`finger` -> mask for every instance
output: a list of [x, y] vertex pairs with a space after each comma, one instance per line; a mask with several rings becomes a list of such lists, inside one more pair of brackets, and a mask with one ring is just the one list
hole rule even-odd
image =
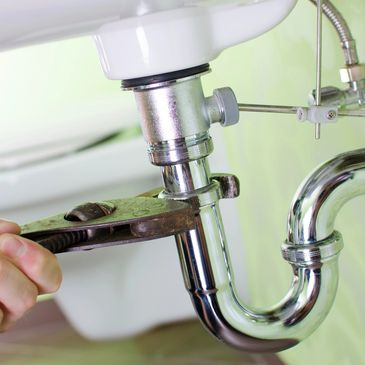
[[10, 261], [5, 256], [0, 256], [0, 302], [4, 310], [0, 329], [3, 330], [7, 329], [10, 325], [24, 315], [36, 302], [37, 297], [39, 293], [35, 284], [29, 279]]
[[19, 234], [21, 230], [20, 226], [13, 222], [8, 221], [3, 219], [0, 219], [0, 234], [3, 233], [8, 233]]
[[34, 242], [19, 236], [11, 234], [0, 235], [0, 253], [1, 253], [11, 259], [18, 268], [30, 279], [36, 284], [39, 289], [40, 294], [56, 292], [61, 284], [62, 276], [61, 271], [56, 257], [51, 252]]
[[4, 312], [1, 308], [0, 306], [0, 330], [2, 330], [5, 319]]

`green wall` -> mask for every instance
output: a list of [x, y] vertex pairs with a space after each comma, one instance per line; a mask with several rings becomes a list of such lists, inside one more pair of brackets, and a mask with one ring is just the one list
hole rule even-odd
[[[300, 124], [293, 116], [242, 113], [239, 125], [226, 130], [226, 142], [229, 149], [234, 172], [240, 177], [242, 189], [240, 208], [247, 253], [247, 264], [250, 280], [253, 303], [259, 306], [273, 304], [281, 298], [288, 288], [290, 279], [290, 267], [281, 259], [280, 245], [286, 236], [286, 217], [293, 195], [301, 181], [319, 164], [342, 152], [363, 147], [365, 143], [365, 120], [341, 119], [338, 124], [322, 127], [322, 139], [315, 142], [313, 126]], [[212, 64], [213, 73], [206, 78], [206, 89], [229, 84], [235, 91], [239, 102], [290, 105], [305, 105], [307, 94], [315, 85], [315, 7], [307, 1], [299, 0], [297, 7], [284, 22], [272, 31], [255, 40], [226, 51]], [[334, 307], [321, 327], [309, 338], [295, 348], [282, 353], [282, 357], [291, 365], [320, 364], [330, 365], [365, 364], [365, 315], [363, 309], [365, 305], [365, 295], [363, 282], [365, 278], [365, 267], [363, 263], [365, 228], [363, 221], [365, 210], [365, 199], [359, 198], [346, 206], [338, 217], [336, 227], [344, 236], [345, 246], [340, 259], [340, 281], [337, 298]], [[344, 63], [336, 34], [326, 19], [324, 23], [324, 64], [323, 85], [333, 85], [343, 87], [339, 81], [338, 70]], [[361, 60], [365, 62], [365, 2], [361, 0], [352, 0], [348, 2], [334, 1], [350, 24], [354, 36], [357, 40]]]
[[[313, 126], [298, 123], [293, 116], [258, 115], [244, 113], [238, 126], [227, 129], [225, 134], [233, 171], [241, 178], [242, 194], [239, 201], [247, 254], [246, 264], [250, 277], [252, 304], [265, 307], [283, 297], [290, 283], [290, 267], [281, 259], [280, 246], [286, 235], [286, 216], [295, 190], [304, 177], [320, 163], [344, 151], [364, 147], [365, 120], [341, 119], [338, 124], [324, 127], [321, 141], [315, 141]], [[43, 116], [66, 112], [73, 106], [97, 97], [114, 96], [119, 92], [119, 83], [106, 80], [101, 71], [93, 42], [87, 38], [7, 52], [0, 56], [0, 96], [3, 120], [12, 120], [11, 128], [2, 122], [2, 137], [37, 129], [37, 120], [45, 122]], [[315, 86], [315, 9], [308, 1], [300, 0], [298, 6], [282, 24], [267, 34], [255, 40], [225, 51], [212, 65], [213, 72], [203, 78], [206, 91], [221, 86], [230, 86], [235, 90], [239, 102], [273, 104], [305, 105], [307, 93]], [[365, 200], [360, 198], [344, 207], [337, 221], [337, 228], [344, 234], [345, 246], [340, 263], [341, 278], [336, 303], [323, 325], [308, 339], [293, 349], [282, 353], [282, 358], [292, 365], [316, 364], [333, 365], [365, 365], [365, 316], [362, 309], [365, 305], [363, 282], [365, 278], [365, 268], [363, 264], [365, 228], [363, 221]], [[335, 33], [325, 20], [324, 45], [324, 66], [323, 85], [339, 85], [338, 69], [342, 66], [342, 56]], [[342, 1], [336, 0], [335, 4], [341, 9], [351, 25], [359, 46], [360, 58], [365, 61], [364, 19], [365, 13], [365, 2], [361, 0]], [[133, 100], [130, 92], [120, 95], [122, 103], [130, 104]], [[48, 122], [52, 127], [52, 118]]]

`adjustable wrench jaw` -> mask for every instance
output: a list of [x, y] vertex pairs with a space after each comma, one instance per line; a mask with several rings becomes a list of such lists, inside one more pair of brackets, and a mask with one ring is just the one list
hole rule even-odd
[[78, 251], [82, 251], [111, 246], [140, 242], [174, 235], [195, 228], [195, 218], [193, 209], [189, 203], [151, 197], [146, 195], [125, 199], [111, 200], [94, 203], [87, 203], [79, 206], [66, 213], [60, 214], [22, 226], [22, 236], [34, 240], [54, 253]]

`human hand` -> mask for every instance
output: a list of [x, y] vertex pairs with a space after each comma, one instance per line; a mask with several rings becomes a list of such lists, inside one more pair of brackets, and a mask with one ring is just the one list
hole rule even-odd
[[32, 241], [19, 236], [20, 228], [17, 224], [0, 219], [0, 332], [6, 330], [10, 327], [28, 311], [36, 302], [38, 294], [52, 293], [58, 290], [62, 279], [62, 276], [58, 262], [56, 258], [51, 252]]

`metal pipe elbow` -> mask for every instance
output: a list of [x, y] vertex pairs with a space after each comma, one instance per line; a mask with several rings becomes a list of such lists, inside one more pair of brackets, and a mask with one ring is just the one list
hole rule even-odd
[[324, 240], [331, 236], [334, 231], [334, 225], [337, 214], [345, 203], [357, 196], [365, 194], [365, 148], [353, 151], [344, 153], [325, 163], [314, 171], [305, 181], [298, 190], [293, 201], [288, 220], [288, 240], [294, 244], [299, 245], [305, 245]]
[[291, 287], [282, 301], [275, 306], [263, 311], [252, 309], [242, 303], [236, 294], [229, 256], [219, 211], [216, 206], [211, 204], [200, 208], [198, 230], [181, 236], [178, 240], [180, 256], [184, 265], [183, 269], [186, 283], [197, 313], [206, 328], [215, 336], [226, 343], [243, 350], [256, 352], [279, 351], [289, 348], [305, 338], [315, 330], [325, 318], [333, 303], [336, 294], [338, 282], [338, 255], [343, 246], [341, 235], [334, 230], [334, 222], [339, 211], [346, 202], [355, 197], [365, 193], [365, 149], [342, 154], [325, 163], [313, 172], [303, 183], [296, 194], [289, 214], [288, 225], [288, 237], [282, 248], [284, 258], [292, 265], [293, 275]]
[[[186, 285], [197, 313], [204, 326], [218, 339], [232, 346], [246, 351], [261, 352], [275, 352], [284, 350], [293, 346], [313, 332], [323, 320], [331, 307], [335, 296], [338, 281], [337, 256], [342, 244], [340, 237], [336, 234], [324, 242], [316, 243], [305, 248], [300, 245], [293, 247], [289, 241], [284, 246], [285, 258], [290, 262], [293, 268], [293, 279], [289, 292], [280, 303], [273, 307], [263, 311], [252, 309], [241, 302], [236, 293], [227, 247], [218, 210], [214, 206], [210, 205], [202, 208], [196, 230], [180, 235], [177, 240]], [[209, 224], [209, 229], [202, 229]], [[220, 241], [214, 238], [221, 237]]]

